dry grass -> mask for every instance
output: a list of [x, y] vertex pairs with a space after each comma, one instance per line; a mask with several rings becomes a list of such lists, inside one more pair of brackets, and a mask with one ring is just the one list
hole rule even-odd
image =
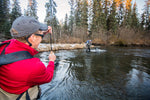
[[82, 43], [84, 41], [82, 39], [73, 37], [67, 37], [63, 38], [60, 38], [58, 41], [58, 43]]
[[[78, 28], [75, 30], [72, 31], [74, 32], [72, 36], [71, 35], [63, 34], [62, 33], [61, 38], [55, 39], [56, 40], [55, 42], [53, 38], [53, 43], [83, 43], [87, 41], [85, 40], [91, 39], [93, 44], [106, 45], [111, 45], [128, 46], [132, 45], [135, 46], [133, 45], [140, 46], [150, 46], [150, 34], [145, 32], [141, 31], [138, 30], [138, 31], [133, 28], [134, 29], [129, 28], [131, 29], [125, 27], [119, 28], [115, 34], [112, 33], [114, 32], [109, 31], [99, 30], [99, 32], [92, 32], [92, 34], [90, 38], [87, 36], [87, 32], [84, 29]], [[49, 42], [49, 36], [47, 36], [44, 41], [45, 42]]]
[[121, 28], [119, 29], [118, 29], [116, 34], [112, 34], [112, 32], [104, 32], [100, 31], [100, 32], [96, 34], [95, 32], [92, 36], [93, 36], [93, 43], [98, 44], [112, 45], [127, 46], [150, 46], [150, 35], [147, 31], [147, 33], [142, 31], [138, 31], [133, 28], [134, 29], [125, 28]]

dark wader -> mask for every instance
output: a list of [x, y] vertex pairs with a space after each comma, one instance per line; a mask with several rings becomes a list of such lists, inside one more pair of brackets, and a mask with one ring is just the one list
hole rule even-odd
[[25, 92], [21, 94], [12, 94], [7, 92], [0, 88], [0, 100], [37, 100], [38, 98], [39, 92], [39, 88], [36, 84], [36, 86], [30, 88]]
[[89, 52], [90, 52], [90, 44], [87, 44], [86, 47], [87, 48], [86, 51]]

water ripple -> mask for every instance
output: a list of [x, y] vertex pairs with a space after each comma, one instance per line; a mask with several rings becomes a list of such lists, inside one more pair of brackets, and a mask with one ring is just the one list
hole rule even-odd
[[[40, 86], [42, 89], [42, 95], [40, 100], [138, 100], [149, 100], [150, 98], [149, 94], [150, 90], [150, 71], [149, 50], [137, 49], [115, 48], [109, 48], [99, 53], [93, 52], [95, 53], [86, 53], [85, 50], [72, 50], [68, 51], [66, 50], [59, 51], [55, 53], [59, 62], [59, 66], [55, 68], [55, 71], [53, 79], [51, 82]], [[47, 58], [45, 57], [49, 54], [45, 52], [41, 53], [40, 57], [44, 63], [47, 63]]]

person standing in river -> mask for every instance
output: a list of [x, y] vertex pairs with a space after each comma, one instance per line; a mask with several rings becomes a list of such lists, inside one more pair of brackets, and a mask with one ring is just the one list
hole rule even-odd
[[[42, 84], [50, 82], [52, 80], [54, 71], [54, 67], [55, 67], [54, 62], [56, 59], [55, 55], [52, 51], [49, 55], [49, 63], [47, 67], [41, 62], [39, 58], [35, 58], [35, 57], [27, 59], [17, 61], [12, 63], [1, 65], [0, 66], [0, 100], [20, 100], [18, 99], [25, 100], [36, 100], [39, 96], [40, 92], [39, 85]], [[10, 54], [21, 51], [28, 51], [31, 56], [33, 56], [39, 52], [35, 50], [37, 48], [45, 34], [49, 33], [52, 34], [52, 29], [51, 27], [44, 24], [38, 22], [35, 18], [27, 16], [22, 16], [18, 18], [13, 22], [11, 30], [10, 28], [11, 35], [14, 39], [7, 40], [1, 43], [6, 45], [0, 45], [0, 55], [4, 52], [6, 56], [6, 54]], [[14, 59], [18, 58], [16, 56]], [[10, 61], [6, 61], [6, 63], [8, 62]], [[5, 62], [5, 57], [4, 60]]]
[[91, 40], [87, 40], [86, 43], [86, 51], [88, 52], [92, 51], [90, 49], [91, 44], [92, 46], [92, 41]]

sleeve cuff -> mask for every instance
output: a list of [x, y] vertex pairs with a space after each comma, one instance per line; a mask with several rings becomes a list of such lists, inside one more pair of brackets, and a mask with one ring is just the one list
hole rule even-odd
[[55, 68], [53, 67], [55, 67], [54, 62], [55, 61], [49, 61], [49, 62], [48, 66], [51, 67]]

